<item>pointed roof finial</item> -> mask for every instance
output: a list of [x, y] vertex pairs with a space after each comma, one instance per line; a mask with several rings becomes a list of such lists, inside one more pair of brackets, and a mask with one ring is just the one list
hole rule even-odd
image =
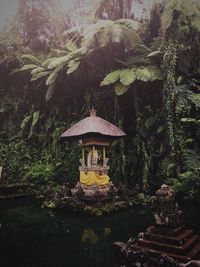
[[90, 112], [90, 116], [96, 116], [96, 110], [93, 106], [89, 111]]

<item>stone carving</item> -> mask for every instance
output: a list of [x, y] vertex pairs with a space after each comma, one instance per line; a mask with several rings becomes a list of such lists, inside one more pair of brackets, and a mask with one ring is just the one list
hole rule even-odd
[[158, 267], [179, 267], [179, 262], [177, 261], [165, 254], [163, 254], [159, 257], [158, 262]]
[[80, 159], [79, 162], [80, 160], [81, 168], [85, 168], [86, 170], [86, 167], [84, 159]]
[[156, 190], [155, 196], [151, 197], [151, 206], [153, 210], [153, 213], [156, 224], [159, 225], [177, 226], [181, 224], [182, 222], [182, 212], [183, 211], [179, 210], [179, 207], [177, 203], [175, 203], [175, 191], [165, 184], [163, 184], [160, 189]]
[[97, 150], [95, 149], [96, 150], [92, 150], [88, 153], [87, 162], [87, 166], [88, 168], [92, 167], [96, 167], [98, 166], [98, 162], [100, 158], [100, 157]]

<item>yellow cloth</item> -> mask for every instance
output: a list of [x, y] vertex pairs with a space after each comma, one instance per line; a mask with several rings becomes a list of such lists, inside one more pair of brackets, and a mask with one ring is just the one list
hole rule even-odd
[[109, 183], [109, 179], [110, 179], [108, 175], [105, 174], [101, 175], [100, 175], [94, 171], [87, 171], [89, 172], [80, 171], [80, 182], [83, 184], [90, 185], [94, 184], [101, 185], [105, 185]]

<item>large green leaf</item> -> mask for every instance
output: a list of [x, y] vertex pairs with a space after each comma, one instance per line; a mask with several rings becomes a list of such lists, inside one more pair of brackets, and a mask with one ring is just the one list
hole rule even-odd
[[67, 71], [67, 74], [69, 74], [73, 72], [78, 69], [78, 68], [80, 64], [80, 62], [72, 60], [72, 62], [71, 60], [68, 64], [68, 68], [69, 67]]
[[125, 70], [121, 70], [120, 75], [120, 82], [124, 85], [129, 85], [133, 83], [136, 79], [136, 70], [134, 69], [123, 69]]
[[25, 59], [30, 61], [35, 64], [40, 65], [41, 65], [41, 61], [32, 55], [28, 54], [25, 54], [20, 57], [23, 59]]
[[49, 58], [42, 63], [42, 67], [47, 68], [50, 64], [50, 63], [58, 58], [54, 57], [53, 58]]
[[62, 64], [64, 64], [68, 62], [69, 60], [69, 55], [65, 55], [67, 56], [60, 57], [52, 60], [48, 65], [48, 69], [51, 69], [56, 68]]
[[32, 116], [33, 116], [32, 124], [33, 128], [37, 123], [40, 116], [40, 111], [35, 111]]
[[39, 73], [45, 70], [43, 67], [38, 67], [34, 69], [31, 71], [32, 76], [33, 75]]
[[32, 136], [33, 132], [33, 129], [34, 127], [37, 123], [39, 119], [40, 115], [40, 111], [35, 111], [32, 116], [32, 122], [29, 133], [28, 138], [28, 139]]
[[155, 50], [157, 51], [154, 51], [148, 54], [147, 57], [156, 57], [161, 55], [161, 52], [159, 50]]
[[127, 92], [129, 87], [124, 85], [121, 83], [117, 83], [115, 86], [115, 91], [116, 95], [120, 96], [121, 95], [122, 95]]
[[59, 66], [51, 73], [46, 81], [46, 85], [49, 86], [55, 82], [58, 77], [60, 73], [63, 69], [63, 65], [62, 65], [60, 66]]
[[29, 115], [25, 117], [21, 123], [20, 128], [23, 129], [25, 127], [32, 117], [32, 115]]
[[45, 97], [46, 101], [48, 102], [51, 98], [55, 90], [55, 84], [54, 83], [50, 85], [47, 90]]
[[23, 66], [20, 70], [21, 71], [29, 70], [33, 69], [38, 68], [38, 66], [34, 64], [27, 64]]
[[121, 70], [116, 70], [112, 72], [107, 75], [103, 80], [100, 85], [102, 86], [109, 85], [113, 83], [114, 83], [119, 80], [120, 76], [120, 74]]
[[31, 82], [35, 81], [42, 78], [47, 76], [51, 74], [51, 71], [45, 71], [43, 72], [37, 73], [32, 76]]
[[76, 43], [70, 40], [70, 41], [67, 42], [65, 46], [68, 51], [71, 52], [75, 51], [75, 50], [79, 48], [77, 47]]

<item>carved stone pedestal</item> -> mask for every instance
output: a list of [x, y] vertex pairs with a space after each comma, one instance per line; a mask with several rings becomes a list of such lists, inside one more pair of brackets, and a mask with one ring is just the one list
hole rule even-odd
[[193, 233], [193, 231], [186, 229], [184, 225], [176, 227], [156, 226], [149, 227], [145, 233], [140, 234], [138, 239], [134, 243], [131, 248], [136, 251], [141, 250], [145, 250], [151, 258], [151, 260], [156, 262], [158, 258], [162, 255], [166, 255], [181, 263], [184, 263], [194, 259], [200, 259], [200, 243], [199, 236]]
[[117, 189], [114, 186], [112, 182], [110, 182], [106, 185], [85, 185], [78, 182], [75, 187], [76, 188], [71, 189], [72, 196], [77, 196], [79, 199], [84, 200], [91, 200], [89, 201], [95, 200], [93, 201], [100, 200], [107, 200], [112, 198], [117, 193]]
[[121, 259], [121, 263], [126, 267], [132, 266], [159, 267], [163, 266], [166, 267], [172, 267], [191, 266], [183, 264], [196, 259], [200, 259], [200, 240], [198, 235], [193, 233], [193, 231], [186, 229], [183, 223], [183, 219], [182, 212], [179, 208], [178, 204], [174, 202], [175, 196], [175, 192], [166, 185], [162, 185], [161, 187], [151, 199], [151, 206], [153, 210], [155, 225], [148, 228], [145, 233], [139, 233], [138, 238], [129, 240], [127, 243], [117, 242], [114, 244], [118, 250], [117, 252]]

